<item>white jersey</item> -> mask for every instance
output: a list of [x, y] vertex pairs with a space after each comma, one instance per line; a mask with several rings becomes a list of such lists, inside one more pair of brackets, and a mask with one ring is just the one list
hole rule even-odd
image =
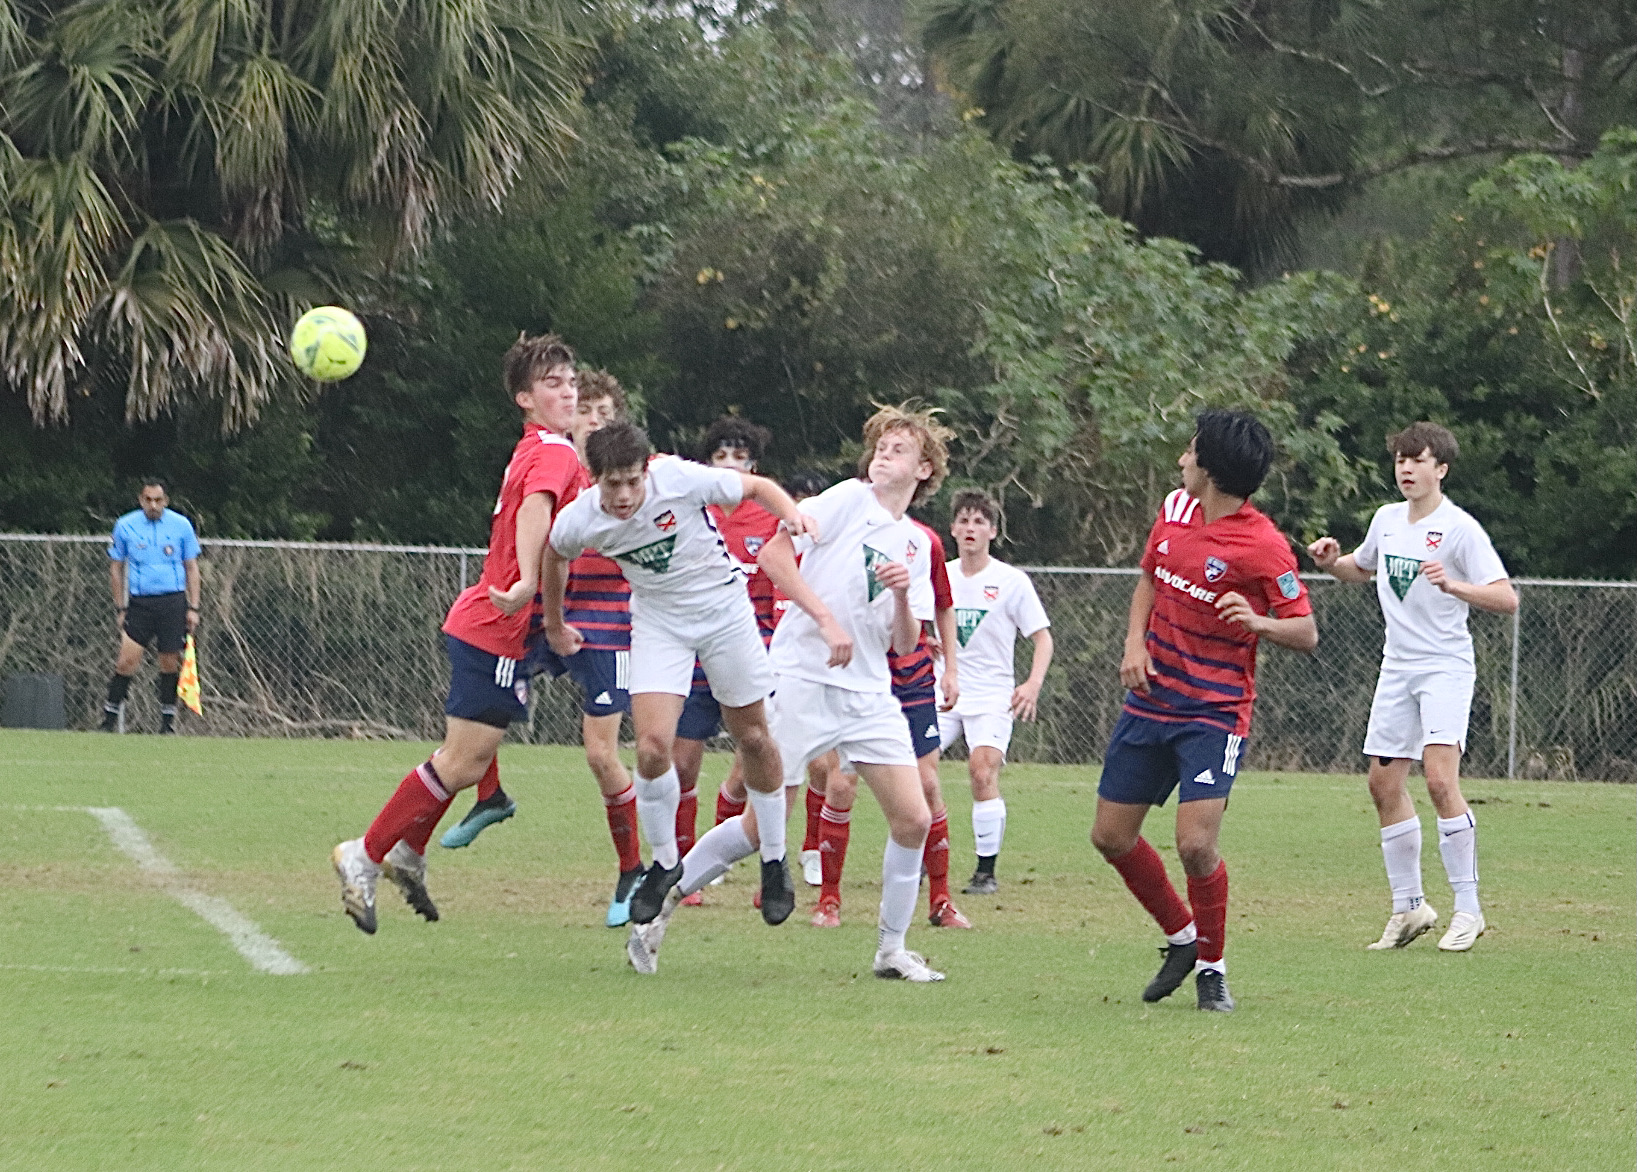
[[1009, 712], [1015, 685], [1015, 641], [1019, 634], [1028, 637], [1051, 625], [1028, 574], [993, 557], [984, 569], [970, 577], [965, 575], [958, 559], [946, 563], [957, 623], [960, 693], [955, 712], [965, 715]]
[[713, 468], [673, 456], [661, 456], [648, 463], [644, 502], [624, 521], [602, 510], [600, 488], [594, 483], [558, 514], [549, 536], [553, 549], [564, 558], [577, 558], [586, 548], [618, 561], [632, 589], [633, 606], [692, 606], [720, 602], [744, 591], [744, 578], [708, 513], [707, 505], [737, 506], [742, 499], [743, 481], [739, 471]]
[[1461, 665], [1474, 670], [1473, 644], [1467, 627], [1468, 603], [1442, 591], [1420, 575], [1424, 561], [1440, 560], [1450, 578], [1482, 586], [1509, 577], [1481, 524], [1446, 498], [1432, 513], [1412, 524], [1407, 501], [1384, 506], [1375, 513], [1363, 543], [1352, 554], [1360, 569], [1375, 572], [1377, 591], [1386, 626], [1383, 667], [1421, 669]]
[[910, 571], [909, 609], [919, 622], [933, 618], [930, 541], [907, 517], [895, 518], [880, 504], [868, 482], [850, 478], [797, 506], [818, 523], [819, 542], [804, 537], [796, 540], [801, 575], [855, 642], [852, 660], [845, 668], [827, 668], [828, 647], [815, 621], [797, 606], [790, 606], [777, 628], [770, 648], [775, 674], [865, 693], [891, 693], [891, 677], [887, 661], [894, 611], [893, 593], [876, 580], [872, 568], [884, 562], [904, 563]]

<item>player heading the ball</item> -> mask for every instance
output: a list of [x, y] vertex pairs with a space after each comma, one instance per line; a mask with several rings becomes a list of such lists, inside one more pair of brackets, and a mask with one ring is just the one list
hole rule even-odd
[[[1261, 486], [1275, 454], [1272, 436], [1260, 422], [1245, 414], [1211, 409], [1198, 416], [1196, 433], [1179, 460], [1184, 488], [1168, 494], [1147, 541], [1130, 609], [1119, 678], [1130, 689], [1105, 756], [1091, 840], [1166, 934], [1163, 966], [1141, 996], [1152, 1003], [1172, 994], [1192, 970], [1200, 1010], [1232, 1011], [1223, 962], [1229, 877], [1217, 847], [1221, 824], [1250, 730], [1258, 640], [1311, 653], [1319, 636], [1289, 541], [1247, 499]], [[1188, 904], [1178, 898], [1159, 853], [1139, 834], [1150, 807], [1161, 805], [1177, 789], [1176, 843], [1187, 876]]]
[[1467, 622], [1470, 605], [1500, 615], [1515, 612], [1519, 599], [1482, 525], [1443, 495], [1442, 484], [1459, 451], [1455, 435], [1437, 424], [1418, 421], [1388, 439], [1395, 479], [1405, 501], [1380, 507], [1354, 553], [1342, 555], [1335, 537], [1321, 537], [1308, 548], [1316, 563], [1343, 582], [1364, 582], [1374, 576], [1386, 627], [1384, 653], [1363, 748], [1370, 759], [1368, 785], [1379, 816], [1382, 849], [1392, 896], [1392, 911], [1382, 935], [1369, 949], [1402, 948], [1437, 924], [1437, 912], [1424, 901], [1420, 863], [1422, 829], [1406, 784], [1411, 762], [1420, 759], [1437, 817], [1441, 852], [1455, 902], [1449, 928], [1437, 945], [1443, 951], [1468, 951], [1486, 928], [1477, 893], [1475, 817], [1460, 791], [1459, 774], [1475, 680], [1475, 659]]
[[684, 872], [674, 836], [680, 786], [672, 754], [678, 721], [691, 688], [696, 657], [702, 666], [743, 759], [752, 808], [761, 811], [770, 829], [762, 838], [762, 915], [769, 924], [782, 923], [795, 908], [785, 857], [784, 800], [779, 751], [769, 733], [763, 703], [773, 688], [772, 674], [743, 577], [707, 513], [710, 505], [735, 506], [747, 499], [762, 504], [797, 535], [813, 527], [775, 481], [729, 469], [710, 468], [672, 455], [654, 458], [647, 434], [637, 426], [620, 422], [593, 433], [584, 445], [594, 484], [558, 516], [552, 528], [542, 587], [544, 632], [553, 652], [566, 658], [577, 653], [583, 634], [564, 620], [563, 597], [569, 563], [589, 548], [618, 562], [632, 589], [629, 691], [637, 741], [637, 816], [654, 859], [630, 901], [630, 919], [635, 926], [651, 922]]

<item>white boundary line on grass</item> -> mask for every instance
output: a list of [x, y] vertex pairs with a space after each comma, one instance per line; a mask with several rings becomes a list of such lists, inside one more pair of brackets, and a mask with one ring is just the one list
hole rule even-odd
[[157, 850], [141, 827], [122, 809], [117, 807], [45, 806], [14, 807], [14, 809], [87, 813], [99, 821], [116, 848], [133, 860], [157, 886], [226, 936], [235, 948], [257, 971], [277, 975], [299, 975], [311, 970], [288, 952], [224, 899], [197, 890], [174, 864]]

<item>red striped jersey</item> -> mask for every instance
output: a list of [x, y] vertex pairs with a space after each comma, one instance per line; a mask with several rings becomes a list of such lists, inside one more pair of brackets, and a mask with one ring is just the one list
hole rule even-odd
[[1257, 613], [1285, 619], [1313, 613], [1288, 541], [1266, 516], [1247, 503], [1235, 512], [1206, 525], [1202, 503], [1180, 488], [1168, 496], [1148, 538], [1140, 567], [1153, 578], [1155, 597], [1147, 628], [1146, 647], [1155, 670], [1149, 693], [1128, 692], [1124, 709], [1135, 716], [1166, 722], [1203, 721], [1243, 737], [1250, 731], [1258, 637], [1218, 617], [1215, 604], [1225, 593], [1239, 592]]
[[588, 550], [570, 563], [563, 605], [565, 621], [580, 631], [586, 649], [597, 650], [628, 651], [630, 647], [631, 619], [630, 604], [631, 588], [617, 562]]
[[771, 582], [759, 569], [756, 559], [762, 547], [778, 531], [779, 519], [756, 501], [744, 500], [729, 513], [717, 505], [708, 506], [710, 517], [733, 557], [740, 563], [748, 577], [747, 588], [755, 610], [759, 631], [765, 645], [770, 643], [781, 612], [777, 606], [778, 594]]
[[[892, 686], [895, 693], [927, 691], [934, 686], [935, 674], [934, 661], [924, 629], [914, 650], [903, 656], [897, 656], [888, 650], [888, 662], [892, 675]], [[945, 551], [940, 537], [932, 528], [911, 517], [913, 522], [929, 541], [932, 559], [931, 576], [934, 595], [935, 612], [954, 606], [945, 560]]]
[[507, 466], [493, 514], [489, 544], [479, 581], [459, 595], [447, 614], [442, 631], [495, 656], [519, 660], [524, 659], [526, 639], [533, 621], [534, 608], [527, 607], [508, 617], [489, 601], [488, 587], [505, 590], [519, 580], [516, 544], [516, 516], [525, 498], [540, 491], [553, 495], [553, 516], [571, 502], [589, 482], [571, 440], [529, 421]]

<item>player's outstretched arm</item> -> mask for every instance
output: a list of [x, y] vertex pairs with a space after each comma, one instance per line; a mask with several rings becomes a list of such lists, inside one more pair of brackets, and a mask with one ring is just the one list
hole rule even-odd
[[755, 501], [777, 517], [792, 536], [806, 535], [816, 541], [819, 537], [817, 526], [812, 518], [799, 512], [794, 501], [782, 487], [770, 479], [752, 474], [740, 473], [744, 483], [743, 499]]
[[777, 590], [815, 621], [831, 652], [826, 666], [843, 667], [850, 663], [853, 651], [853, 639], [802, 577], [796, 563], [793, 542], [789, 534], [781, 531], [766, 542], [757, 556], [758, 566]]
[[1500, 614], [1511, 614], [1519, 608], [1519, 598], [1508, 577], [1482, 585], [1450, 579], [1446, 568], [1441, 561], [1427, 561], [1422, 564], [1421, 573], [1433, 585], [1443, 592], [1488, 612]]
[[1320, 569], [1329, 573], [1340, 581], [1354, 583], [1370, 581], [1374, 572], [1360, 568], [1352, 554], [1341, 555], [1339, 542], [1334, 537], [1324, 536], [1307, 546], [1308, 552]]
[[488, 592], [491, 603], [508, 616], [515, 614], [531, 601], [538, 589], [542, 552], [551, 527], [555, 503], [554, 493], [536, 492], [525, 497], [519, 508], [516, 519], [516, 553], [520, 578], [504, 591], [490, 585]]
[[944, 669], [941, 679], [942, 698], [939, 707], [940, 711], [952, 711], [958, 702], [960, 693], [958, 674], [958, 629], [956, 613], [954, 607], [942, 607], [935, 610], [935, 625], [937, 633], [934, 654], [943, 657]]
[[579, 630], [565, 623], [563, 605], [570, 562], [548, 543], [544, 552], [541, 586], [542, 606], [542, 621], [548, 644], [560, 657], [575, 654], [584, 640]]
[[1049, 628], [1042, 628], [1029, 636], [1034, 648], [1030, 674], [1025, 681], [1015, 689], [1010, 709], [1015, 717], [1027, 722], [1036, 720], [1039, 695], [1054, 653], [1054, 645]]
[[888, 562], [876, 565], [873, 571], [877, 581], [894, 594], [894, 612], [891, 637], [893, 653], [900, 656], [909, 654], [919, 642], [921, 627], [919, 621], [915, 619], [909, 601], [909, 591], [912, 579], [908, 567], [902, 563]]
[[1146, 636], [1149, 619], [1155, 599], [1155, 588], [1151, 577], [1145, 572], [1138, 580], [1128, 612], [1128, 627], [1119, 672], [1122, 685], [1133, 690], [1146, 693], [1150, 690], [1150, 681], [1156, 674], [1150, 657], [1146, 649]]

